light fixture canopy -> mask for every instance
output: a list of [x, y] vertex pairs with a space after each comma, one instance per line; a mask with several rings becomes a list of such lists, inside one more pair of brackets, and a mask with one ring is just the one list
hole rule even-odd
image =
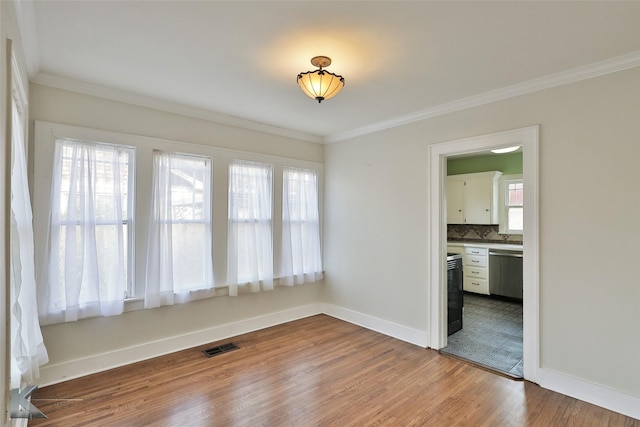
[[318, 70], [303, 72], [297, 75], [297, 82], [302, 91], [311, 98], [316, 100], [320, 103], [324, 100], [334, 97], [344, 86], [344, 78], [341, 76], [322, 69], [331, 64], [331, 58], [324, 56], [317, 56], [311, 59], [311, 64], [319, 68]]

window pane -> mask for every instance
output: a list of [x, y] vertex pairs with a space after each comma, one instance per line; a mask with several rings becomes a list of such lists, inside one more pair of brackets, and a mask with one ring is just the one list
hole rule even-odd
[[508, 210], [508, 229], [513, 230], [523, 230], [523, 208], [517, 207], [509, 207]]
[[271, 280], [273, 276], [272, 219], [272, 165], [238, 161], [233, 161], [229, 167], [229, 204], [228, 279], [231, 284], [237, 284], [253, 282], [260, 280]]
[[231, 205], [236, 211], [236, 215], [232, 215], [239, 220], [271, 220], [271, 167], [248, 163], [235, 163], [230, 165], [230, 190]]
[[[97, 257], [100, 284], [100, 295], [102, 299], [107, 298], [107, 290], [110, 283], [126, 283], [127, 277], [128, 263], [120, 259], [120, 253], [118, 237], [118, 226], [114, 225], [96, 225]], [[124, 260], [128, 259], [127, 234], [127, 227], [125, 223], [123, 233], [123, 250]], [[124, 274], [121, 278], [114, 275], [120, 270], [118, 266], [121, 262]], [[127, 292], [125, 287], [124, 292]]]
[[[200, 221], [208, 222], [210, 218], [210, 209], [204, 205], [209, 205], [209, 184], [211, 177], [209, 160], [177, 156], [174, 156], [171, 163], [172, 183], [171, 195], [172, 201], [172, 217], [174, 221]], [[206, 187], [207, 194], [203, 193]]]
[[[92, 158], [77, 155], [75, 142], [69, 141], [62, 146], [61, 183], [60, 200], [61, 216], [66, 216], [68, 207], [68, 198], [71, 191], [89, 193], [89, 182], [93, 184], [91, 191], [93, 195], [96, 220], [111, 221], [120, 215], [124, 219], [129, 219], [129, 165], [134, 150], [104, 145], [95, 145]], [[75, 212], [78, 212], [80, 200], [77, 200]], [[70, 188], [73, 177], [74, 187]], [[119, 199], [115, 196], [120, 193]], [[116, 211], [120, 212], [116, 216]]]
[[174, 284], [174, 291], [176, 292], [207, 288], [212, 285], [211, 236], [209, 225], [202, 223], [185, 223], [187, 224], [173, 223], [172, 228], [173, 262]]
[[508, 183], [508, 206], [523, 206], [523, 184], [521, 181], [516, 183]]
[[212, 286], [213, 276], [211, 241], [211, 162], [209, 158], [171, 154], [165, 154], [171, 157], [171, 212], [172, 232], [173, 276], [174, 292], [178, 292], [208, 288]]

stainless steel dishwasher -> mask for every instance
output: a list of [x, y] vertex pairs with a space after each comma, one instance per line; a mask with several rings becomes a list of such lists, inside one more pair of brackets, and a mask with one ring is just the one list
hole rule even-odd
[[523, 255], [521, 251], [513, 251], [489, 250], [489, 294], [501, 296], [522, 300], [523, 296], [523, 268], [522, 263], [523, 259]]

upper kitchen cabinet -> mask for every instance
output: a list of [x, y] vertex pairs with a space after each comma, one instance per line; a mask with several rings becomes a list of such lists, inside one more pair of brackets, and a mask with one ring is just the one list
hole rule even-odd
[[477, 224], [490, 225], [499, 223], [498, 195], [499, 181], [502, 172], [496, 171], [447, 176], [447, 224]]

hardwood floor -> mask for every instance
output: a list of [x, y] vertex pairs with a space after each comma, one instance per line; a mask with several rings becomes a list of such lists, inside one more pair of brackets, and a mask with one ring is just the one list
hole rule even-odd
[[[324, 315], [318, 315], [222, 341], [43, 388], [34, 393], [33, 403], [49, 416], [48, 420], [30, 420], [29, 426], [422, 426], [557, 426], [640, 426], [640, 421], [541, 388], [532, 383], [513, 381], [462, 362]], [[200, 350], [232, 341], [238, 345], [240, 349], [208, 358]]]

